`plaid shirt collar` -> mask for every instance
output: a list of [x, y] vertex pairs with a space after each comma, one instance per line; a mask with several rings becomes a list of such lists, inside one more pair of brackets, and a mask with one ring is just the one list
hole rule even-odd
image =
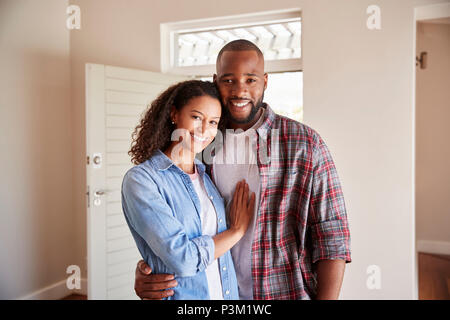
[[259, 136], [264, 139], [267, 137], [264, 133], [264, 129], [265, 130], [269, 132], [272, 127], [276, 117], [277, 116], [273, 111], [268, 104], [265, 103], [263, 107], [267, 110], [265, 111], [264, 115], [264, 119], [263, 122], [260, 127], [256, 130]]

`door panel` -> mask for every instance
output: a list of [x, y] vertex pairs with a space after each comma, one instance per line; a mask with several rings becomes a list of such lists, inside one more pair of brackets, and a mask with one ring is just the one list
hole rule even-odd
[[86, 64], [86, 137], [88, 162], [87, 166], [88, 200], [87, 216], [88, 242], [88, 299], [137, 299], [134, 290], [134, 274], [137, 261], [141, 258], [123, 215], [121, 203], [121, 185], [124, 174], [132, 165], [128, 152], [131, 146], [131, 136], [142, 115], [153, 100], [170, 85], [187, 79], [185, 77], [173, 76], [139, 70], [94, 64]]

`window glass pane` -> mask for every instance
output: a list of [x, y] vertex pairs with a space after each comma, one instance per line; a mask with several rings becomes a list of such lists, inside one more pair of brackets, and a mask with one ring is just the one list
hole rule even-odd
[[269, 73], [268, 78], [268, 85], [264, 95], [264, 101], [277, 113], [301, 122], [303, 119], [303, 72], [285, 72], [283, 73]]
[[214, 64], [218, 53], [225, 44], [236, 39], [246, 39], [253, 42], [260, 48], [264, 55], [266, 60], [300, 59], [301, 55], [300, 45], [301, 43], [301, 25], [300, 18], [297, 18], [278, 23], [267, 23], [250, 26], [240, 26], [224, 28], [218, 28], [208, 31], [195, 31], [187, 32], [179, 31], [176, 36], [178, 48], [178, 53], [177, 62], [180, 67], [185, 66], [208, 65]]

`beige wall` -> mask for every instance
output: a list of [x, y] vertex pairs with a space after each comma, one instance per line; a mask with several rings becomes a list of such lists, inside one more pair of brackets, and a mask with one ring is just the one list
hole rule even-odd
[[12, 299], [21, 297], [65, 279], [66, 267], [78, 261], [74, 244], [74, 219], [72, 201], [72, 150], [70, 96], [70, 66], [69, 33], [65, 26], [67, 1], [59, 0], [36, 1], [32, 0], [1, 0], [0, 5], [0, 130], [1, 152], [0, 217], [0, 299]]
[[426, 69], [418, 69], [416, 80], [417, 85], [416, 100], [416, 188], [417, 236], [418, 241], [445, 241], [450, 248], [450, 207], [448, 200], [450, 193], [450, 144], [449, 140], [450, 136], [450, 92], [449, 88], [450, 80], [450, 24], [419, 23], [417, 30], [417, 56], [424, 50], [428, 55], [428, 63]]
[[[78, 263], [86, 277], [85, 130], [84, 65], [88, 62], [159, 71], [159, 23], [255, 12], [255, 2], [238, 0], [221, 1], [203, 0], [132, 0], [69, 0], [81, 7], [81, 30], [70, 31], [70, 58], [69, 53], [69, 33], [64, 27], [66, 1], [52, 0], [43, 1], [0, 1], [1, 50], [2, 90], [1, 98], [2, 146], [2, 157], [5, 181], [1, 188], [1, 293], [2, 297], [16, 297], [53, 283], [64, 277], [65, 266]], [[331, 149], [343, 184], [352, 235], [353, 263], [348, 265], [341, 298], [414, 299], [414, 202], [413, 177], [414, 25], [413, 6], [446, 1], [408, 0], [341, 0], [259, 0], [256, 10], [261, 11], [300, 7], [303, 12], [304, 99], [305, 121], [320, 133]], [[370, 31], [366, 28], [366, 7], [375, 3], [381, 7], [382, 30]], [[373, 264], [380, 266], [382, 274], [382, 290], [368, 290], [366, 286], [366, 268]], [[40, 23], [28, 22], [38, 18]]]

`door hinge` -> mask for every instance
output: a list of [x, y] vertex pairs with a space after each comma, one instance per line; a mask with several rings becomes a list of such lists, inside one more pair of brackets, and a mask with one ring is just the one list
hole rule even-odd
[[90, 205], [90, 195], [89, 186], [87, 186], [87, 193], [86, 191], [87, 199], [87, 206], [89, 209]]

